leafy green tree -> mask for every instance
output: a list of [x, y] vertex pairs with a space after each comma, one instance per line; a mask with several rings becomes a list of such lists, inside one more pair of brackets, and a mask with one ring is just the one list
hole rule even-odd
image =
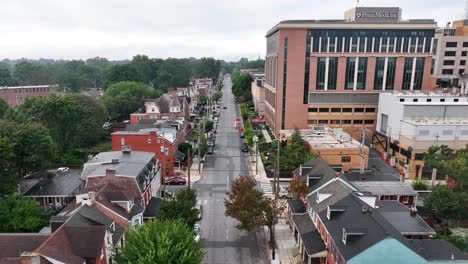
[[86, 60], [86, 64], [91, 66], [99, 68], [103, 70], [109, 66], [110, 66], [110, 61], [109, 63], [108, 59], [99, 57], [93, 57], [95, 58], [90, 58]]
[[224, 201], [226, 209], [225, 215], [234, 218], [239, 221], [239, 224], [235, 227], [241, 230], [251, 231], [260, 226], [266, 226], [272, 231], [273, 218], [272, 211], [272, 201], [264, 196], [263, 192], [260, 191], [255, 188], [256, 182], [252, 177], [242, 176], [231, 182], [231, 189]]
[[4, 137], [0, 137], [0, 158], [1, 156], [0, 163], [0, 197], [5, 197], [3, 196], [14, 194], [17, 190], [17, 186], [18, 178], [15, 171], [13, 166], [15, 157], [14, 150], [14, 143], [8, 138]]
[[2, 118], [6, 111], [10, 108], [7, 102], [2, 98], [0, 98], [0, 119]]
[[29, 199], [23, 199], [12, 196], [5, 197], [0, 197], [0, 212], [2, 212], [0, 215], [0, 232], [38, 232], [43, 226], [47, 225], [47, 220], [43, 214], [43, 210], [36, 201]]
[[143, 77], [142, 77], [134, 66], [130, 64], [126, 64], [122, 65], [113, 65], [107, 68], [104, 75], [105, 77], [105, 88], [117, 83], [122, 82], [139, 82], [143, 81]]
[[14, 159], [10, 161], [11, 167], [15, 169], [17, 176], [21, 177], [25, 176], [29, 173], [37, 171], [48, 167], [50, 159], [54, 157], [54, 144], [46, 127], [34, 122], [17, 122], [10, 120], [0, 120], [0, 138], [2, 138], [8, 142], [3, 144], [12, 144]]
[[193, 227], [197, 219], [197, 211], [194, 207], [196, 199], [196, 194], [194, 190], [186, 188], [186, 189], [177, 192], [174, 200], [164, 200], [164, 201], [159, 210], [159, 214], [158, 219], [163, 220], [180, 220], [184, 222], [188, 227]]
[[288, 192], [288, 196], [292, 198], [293, 199], [303, 199], [307, 197], [308, 189], [308, 188], [306, 180], [302, 180], [298, 177], [296, 176], [291, 179], [289, 186], [285, 188]]
[[429, 196], [425, 198], [424, 202], [424, 206], [433, 211], [438, 218], [443, 219], [452, 219], [459, 220], [464, 219], [468, 217], [468, 194], [465, 192], [459, 192], [448, 189], [446, 186], [439, 186], [433, 190]]
[[184, 153], [184, 160], [185, 162], [188, 158], [189, 152], [190, 149], [190, 154], [192, 155], [194, 154], [192, 146], [190, 143], [183, 143], [178, 146], [178, 150], [183, 153]]
[[9, 69], [5, 68], [0, 68], [0, 87], [3, 86], [13, 86], [17, 85], [17, 83], [13, 78], [11, 74]]
[[136, 70], [142, 78], [143, 82], [149, 85], [155, 80], [158, 66], [157, 61], [149, 58], [145, 55], [136, 55], [136, 57], [135, 55], [130, 63]]
[[239, 74], [239, 72], [235, 72], [232, 76], [232, 90], [233, 94], [237, 97], [241, 97], [242, 100], [250, 100], [251, 98], [251, 85], [253, 81], [252, 75], [248, 74]]
[[209, 98], [207, 96], [201, 95], [203, 96], [199, 96], [198, 100], [198, 104], [201, 105], [206, 105], [208, 101]]
[[198, 62], [198, 64], [195, 71], [196, 72], [196, 76], [200, 78], [207, 77], [213, 78], [215, 80], [217, 79], [221, 69], [221, 62], [218, 60], [213, 59], [215, 58], [209, 57], [210, 58], [202, 57]]
[[222, 92], [217, 92], [212, 96], [212, 100], [214, 101], [217, 101], [222, 98]]
[[144, 225], [134, 229], [129, 230], [126, 237], [125, 247], [115, 247], [114, 252], [115, 257], [114, 261], [119, 264], [130, 263], [178, 264], [197, 264], [201, 263], [203, 256], [203, 249], [201, 243], [194, 241], [194, 233], [192, 227], [187, 226], [181, 221], [150, 221]]
[[50, 83], [50, 75], [46, 66], [38, 64], [35, 64], [25, 61], [16, 64], [15, 67], [14, 75], [16, 79], [20, 85], [42, 85]]
[[144, 83], [132, 82], [120, 82], [112, 85], [107, 89], [102, 98], [102, 100], [107, 109], [108, 112], [112, 119], [119, 120], [123, 120], [129, 117], [129, 115], [137, 110], [142, 106], [142, 99], [146, 98], [150, 95], [151, 91]]
[[68, 153], [75, 148], [84, 147], [97, 143], [103, 137], [105, 132], [102, 127], [107, 117], [106, 111], [103, 105], [90, 97], [79, 94], [67, 94], [63, 96], [54, 95], [47, 97], [38, 97], [30, 98], [18, 109], [34, 120], [43, 124], [48, 128], [53, 139], [57, 145], [60, 153]]

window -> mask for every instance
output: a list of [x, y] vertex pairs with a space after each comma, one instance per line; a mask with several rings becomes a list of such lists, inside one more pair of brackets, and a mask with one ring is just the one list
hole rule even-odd
[[356, 108], [355, 107], [354, 112], [360, 112], [358, 113], [363, 112], [364, 112], [364, 108]]
[[445, 54], [444, 55], [448, 57], [452, 57], [456, 56], [456, 51], [445, 51]]
[[328, 124], [328, 120], [319, 120], [319, 124]]
[[446, 42], [446, 47], [457, 47], [457, 42]]
[[356, 88], [358, 90], [365, 90], [366, 81], [367, 69], [367, 57], [360, 57], [358, 60], [358, 70]]
[[326, 76], [325, 78], [326, 66], [326, 57], [319, 57], [317, 61], [317, 78], [316, 89], [319, 90], [325, 90], [325, 82]]
[[443, 69], [442, 72], [442, 74], [453, 74], [453, 69]]
[[374, 120], [365, 120], [364, 123], [368, 125], [373, 125], [374, 124]]
[[468, 47], [468, 42], [463, 42], [463, 47]]
[[342, 120], [342, 124], [351, 124], [352, 123], [351, 120]]
[[400, 98], [400, 102], [405, 102], [405, 99], [404, 98]]
[[347, 113], [348, 113], [352, 112], [352, 108], [344, 108], [343, 107], [342, 112]]
[[327, 90], [336, 90], [337, 78], [338, 61], [338, 57], [329, 57], [328, 69], [328, 73]]
[[372, 111], [372, 113], [376, 111], [376, 108], [366, 108], [366, 112], [367, 112], [371, 113]]
[[459, 69], [459, 74], [464, 74], [464, 69]]
[[308, 124], [317, 124], [317, 120], [308, 120]]
[[460, 63], [460, 65], [465, 65], [466, 64], [466, 60], [461, 60]]
[[456, 98], [455, 97], [454, 102], [459, 102], [459, 100], [460, 99]]
[[385, 67], [385, 58], [383, 57], [377, 57], [376, 60], [375, 68], [374, 85], [374, 90], [382, 90], [383, 88], [384, 69]]
[[329, 112], [329, 108], [319, 108], [319, 112]]
[[351, 161], [351, 156], [342, 156], [341, 158], [341, 162], [346, 163], [352, 162]]
[[122, 137], [121, 140], [121, 144], [122, 146], [125, 145], [125, 138]]
[[430, 132], [429, 130], [419, 130], [418, 133], [418, 135], [423, 136], [427, 136], [431, 133]]
[[381, 124], [380, 131], [384, 133], [387, 133], [388, 117], [388, 115], [382, 114], [381, 115]]
[[418, 100], [419, 99], [415, 98], [414, 97], [413, 102], [418, 102]]
[[330, 124], [340, 124], [340, 120], [332, 120], [331, 119]]
[[433, 100], [429, 98], [425, 100], [427, 101], [425, 102], [431, 102]]
[[317, 112], [318, 110], [318, 108], [310, 108], [309, 107], [308, 112]]
[[412, 71], [413, 58], [411, 57], [406, 57], [405, 59], [403, 73], [403, 82], [402, 89], [405, 90], [410, 90], [411, 83]]
[[341, 108], [331, 108], [331, 112], [334, 113], [336, 113], [341, 112]]
[[463, 56], [467, 56], [467, 51], [462, 51], [461, 55]]
[[417, 57], [419, 58], [416, 58], [416, 62], [414, 76], [413, 90], [420, 90], [422, 89], [422, 85], [424, 69], [425, 58], [421, 57]]
[[363, 124], [363, 120], [353, 120], [353, 124]]
[[151, 144], [152, 143], [152, 139], [150, 138], [148, 138], [147, 141], [148, 144]]
[[347, 60], [346, 68], [345, 83], [345, 90], [353, 90], [354, 88], [354, 76], [355, 70], [356, 58], [354, 57], [348, 57]]
[[452, 66], [450, 65], [455, 65], [455, 60], [444, 60], [443, 63], [443, 65], [447, 65]]
[[445, 102], [445, 99], [443, 98], [439, 100], [441, 101], [439, 102]]
[[424, 153], [416, 153], [415, 156], [415, 160], [423, 160], [425, 155]]

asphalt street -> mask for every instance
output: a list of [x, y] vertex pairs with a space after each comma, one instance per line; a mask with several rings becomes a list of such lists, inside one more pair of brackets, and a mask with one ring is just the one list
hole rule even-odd
[[239, 132], [234, 129], [234, 119], [240, 117], [238, 105], [234, 103], [234, 97], [231, 91], [232, 84], [230, 77], [226, 77], [224, 81], [222, 105], [228, 108], [220, 110], [220, 121], [217, 130], [215, 149], [214, 154], [208, 154], [205, 158], [204, 170], [201, 180], [192, 186], [198, 191], [198, 197], [203, 207], [203, 217], [200, 222], [202, 229], [202, 240], [205, 250], [203, 263], [234, 263], [239, 264], [256, 263], [270, 263], [263, 229], [257, 231], [247, 232], [236, 229], [237, 221], [232, 218], [225, 216], [224, 200], [230, 187], [231, 181], [242, 175], [249, 175], [247, 154], [241, 152], [241, 145], [243, 141], [239, 136]]

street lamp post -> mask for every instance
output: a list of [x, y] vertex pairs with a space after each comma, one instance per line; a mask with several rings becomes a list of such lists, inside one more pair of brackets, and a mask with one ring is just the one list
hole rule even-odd
[[258, 175], [258, 157], [259, 159], [258, 154], [258, 143], [259, 139], [257, 135], [256, 134], [253, 138], [253, 140], [255, 143], [256, 148], [255, 149], [255, 154], [256, 160], [255, 158], [256, 166], [256, 175]]

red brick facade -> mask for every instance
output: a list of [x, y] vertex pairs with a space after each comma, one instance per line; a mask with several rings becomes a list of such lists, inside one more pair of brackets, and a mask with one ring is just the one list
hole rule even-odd
[[43, 96], [47, 96], [51, 95], [54, 91], [54, 87], [47, 85], [41, 86], [29, 86], [7, 87], [0, 87], [0, 95], [11, 107], [15, 107], [25, 102], [26, 99], [30, 97]]

